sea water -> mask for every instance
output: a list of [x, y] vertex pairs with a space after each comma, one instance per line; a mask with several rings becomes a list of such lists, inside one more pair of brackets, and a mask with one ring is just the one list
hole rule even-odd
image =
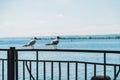
[[[71, 39], [73, 40], [67, 39], [61, 39], [57, 47], [59, 49], [78, 49], [97, 50], [115, 50], [120, 51], [120, 39]], [[39, 60], [62, 60], [81, 61], [98, 62], [103, 63], [103, 54], [101, 53], [83, 53], [75, 53], [69, 52], [71, 53], [65, 52], [39, 52]], [[17, 49], [31, 49], [31, 47], [23, 47], [23, 45], [27, 43], [30, 39], [31, 38], [0, 38], [0, 48], [3, 49], [9, 49], [11, 47], [15, 47]], [[47, 46], [44, 44], [51, 42], [51, 40], [47, 39], [49, 40], [37, 40], [36, 44], [35, 45], [35, 49], [54, 49], [54, 47], [52, 46]], [[120, 64], [120, 55], [118, 54], [107, 54], [107, 63]], [[20, 60], [21, 59], [36, 59], [36, 57], [35, 52], [22, 52], [18, 54]], [[62, 67], [62, 80], [65, 80], [67, 75], [66, 74], [66, 64], [64, 64], [60, 65], [64, 67], [64, 70]], [[109, 67], [111, 68], [107, 68], [108, 70], [107, 74], [108, 74], [112, 76], [113, 78], [113, 71], [111, 74], [111, 72], [113, 68]], [[50, 80], [50, 74], [49, 76], [50, 71], [49, 67], [47, 69], [47, 80]], [[90, 80], [90, 79], [94, 72], [88, 71], [88, 80]], [[97, 73], [98, 75], [103, 73], [103, 69], [101, 68], [99, 69], [97, 69]], [[78, 70], [80, 71], [84, 69], [84, 65], [80, 64], [82, 65], [79, 65], [79, 69]], [[6, 58], [8, 57], [4, 54], [0, 54], [0, 58]], [[93, 66], [89, 65], [88, 70], [94, 69], [93, 68]], [[57, 69], [58, 68], [54, 69], [54, 73], [58, 74]], [[69, 80], [75, 80], [74, 77], [76, 76], [70, 76], [71, 79]], [[80, 79], [80, 80], [84, 80], [84, 77], [83, 77], [79, 75]], [[74, 68], [76, 66], [70, 65], [70, 68]], [[58, 67], [57, 63], [53, 65], [55, 66], [53, 67], [57, 67]], [[71, 73], [75, 71], [74, 70], [69, 74], [72, 75], [76, 73]], [[43, 73], [41, 70], [41, 75], [40, 73], [39, 77], [42, 77], [42, 73]], [[26, 80], [29, 80], [29, 76], [26, 76]], [[57, 76], [54, 76], [54, 79], [57, 80]], [[49, 66], [51, 65], [48, 62], [47, 66]], [[19, 76], [19, 79], [21, 80], [21, 77], [23, 76]], [[19, 75], [20, 74], [23, 72], [19, 71]], [[117, 80], [119, 80], [120, 78], [120, 76], [119, 76]], [[43, 65], [42, 63], [38, 65]], [[19, 64], [19, 65], [20, 66], [22, 63]], [[43, 78], [39, 79], [42, 80]], [[21, 68], [20, 68], [21, 70], [23, 69]], [[26, 74], [28, 74], [27, 71]], [[84, 74], [84, 72], [81, 73]], [[2, 53], [1, 51], [0, 53]], [[34, 65], [33, 63], [32, 65]], [[97, 67], [99, 68], [99, 66]], [[35, 68], [34, 66], [33, 68]], [[42, 70], [42, 67], [41, 68]], [[33, 73], [34, 75], [34, 72]], [[109, 73], [110, 71], [110, 74]]]

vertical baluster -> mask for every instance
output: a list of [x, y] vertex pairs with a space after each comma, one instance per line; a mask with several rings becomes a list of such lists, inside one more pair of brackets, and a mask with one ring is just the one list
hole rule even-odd
[[[2, 70], [2, 61], [0, 59], [0, 70]], [[0, 72], [1, 75], [3, 72]], [[1, 80], [2, 80], [2, 77], [0, 77]]]
[[85, 80], [87, 80], [87, 64], [85, 62]]
[[23, 80], [25, 80], [25, 61], [23, 61]]
[[38, 50], [36, 53], [36, 80], [38, 80], [38, 73], [39, 75], [38, 68]]
[[67, 62], [67, 79], [69, 80], [69, 75], [70, 71], [69, 66], [69, 62]]
[[116, 79], [116, 66], [114, 66], [114, 79]]
[[53, 62], [51, 62], [51, 80], [53, 80]]
[[46, 80], [46, 66], [45, 62], [43, 62], [44, 72], [44, 80]]
[[78, 63], [76, 61], [75, 66], [76, 64], [75, 76], [76, 74], [75, 78], [76, 76], [76, 80], [78, 80]]
[[[30, 74], [31, 74], [32, 74], [31, 67], [31, 61], [29, 62], [30, 70]], [[32, 76], [30, 75], [30, 79], [31, 80]]]
[[2, 60], [2, 80], [4, 80], [4, 60]]
[[61, 63], [59, 61], [59, 80], [61, 80]]
[[96, 64], [94, 64], [94, 77], [96, 77]]
[[104, 78], [106, 78], [106, 53], [104, 53]]

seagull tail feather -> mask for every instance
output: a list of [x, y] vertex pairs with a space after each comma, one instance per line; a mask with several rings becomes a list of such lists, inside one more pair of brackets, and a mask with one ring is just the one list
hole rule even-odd
[[23, 45], [23, 47], [27, 47], [29, 45]]

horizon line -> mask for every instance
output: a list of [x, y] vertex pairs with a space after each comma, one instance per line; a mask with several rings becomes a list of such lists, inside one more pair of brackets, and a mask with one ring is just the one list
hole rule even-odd
[[98, 36], [111, 35], [120, 35], [120, 33], [116, 34], [118, 33], [114, 34], [108, 34], [110, 33], [106, 34], [87, 34], [83, 35], [85, 34], [79, 34], [81, 35], [78, 34], [74, 35], [76, 34], [70, 35], [72, 34], [60, 35], [50, 35], [38, 36], [12, 36], [0, 37], [1, 38], [24, 38], [37, 37], [48, 37], [61, 36]]

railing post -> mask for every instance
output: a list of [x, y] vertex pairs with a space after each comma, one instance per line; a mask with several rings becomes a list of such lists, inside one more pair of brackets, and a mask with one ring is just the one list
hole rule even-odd
[[17, 69], [18, 65], [17, 67], [17, 61], [16, 63], [17, 59], [17, 54], [15, 50], [15, 47], [10, 47], [10, 48], [7, 54], [8, 61], [7, 65], [8, 63], [8, 80], [17, 80], [18, 70], [17, 72], [18, 67]]
[[[106, 53], [104, 53], [104, 78], [107, 78], [106, 77]], [[106, 80], [107, 79], [105, 79], [105, 80]]]

